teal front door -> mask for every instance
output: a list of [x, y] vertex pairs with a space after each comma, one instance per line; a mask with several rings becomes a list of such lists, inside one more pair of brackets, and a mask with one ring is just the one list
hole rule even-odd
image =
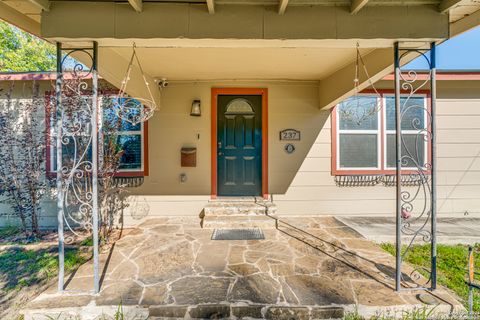
[[217, 184], [218, 188], [217, 192], [218, 196], [260, 196], [262, 191], [262, 112], [262, 95], [218, 95], [217, 126]]

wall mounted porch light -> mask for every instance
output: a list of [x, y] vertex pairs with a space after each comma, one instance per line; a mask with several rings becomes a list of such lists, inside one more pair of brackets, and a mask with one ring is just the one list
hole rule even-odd
[[197, 117], [201, 116], [201, 101], [199, 100], [194, 100], [192, 103], [190, 115], [193, 116], [197, 116]]

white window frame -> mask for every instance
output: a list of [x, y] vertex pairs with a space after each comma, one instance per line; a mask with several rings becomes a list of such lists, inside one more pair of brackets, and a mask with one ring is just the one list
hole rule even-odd
[[[120, 136], [134, 136], [139, 135], [141, 136], [140, 140], [141, 148], [141, 164], [140, 168], [136, 169], [119, 169], [118, 172], [143, 172], [144, 170], [145, 155], [144, 146], [144, 125], [142, 121], [140, 124], [140, 130], [138, 131], [121, 131], [114, 133], [113, 134], [113, 135]], [[101, 148], [101, 152], [103, 153], [103, 148]], [[103, 138], [102, 136], [102, 140], [103, 142]]]
[[[145, 128], [143, 120], [140, 124], [140, 131], [121, 131], [113, 134], [118, 135], [136, 135], [140, 134], [141, 138], [140, 140], [141, 148], [141, 167], [137, 169], [120, 169], [116, 172], [121, 173], [139, 173], [144, 172], [145, 168]], [[49, 120], [50, 126], [49, 130], [50, 134], [50, 163], [48, 164], [50, 169], [49, 171], [56, 174], [58, 171], [54, 170], [56, 162], [56, 140], [57, 136], [56, 131], [56, 123], [54, 120], [52, 113]], [[99, 140], [100, 144], [99, 149], [99, 161], [102, 161], [103, 157], [103, 135], [105, 134], [102, 130], [99, 136]], [[111, 95], [103, 95], [98, 97], [99, 102], [98, 104], [99, 110], [103, 111], [102, 106], [102, 98], [107, 97], [115, 97]], [[103, 112], [100, 112], [100, 123], [104, 124], [103, 123]]]
[[[347, 175], [351, 170], [353, 175], [363, 171], [373, 174], [390, 174], [390, 172], [395, 171], [397, 167], [388, 167], [387, 158], [387, 134], [395, 134], [395, 130], [387, 130], [387, 107], [386, 102], [387, 98], [394, 97], [394, 93], [388, 93], [380, 92], [380, 97], [377, 97], [381, 109], [377, 112], [377, 117], [378, 125], [376, 130], [350, 130], [340, 129], [340, 121], [339, 104], [335, 108], [335, 139], [336, 143], [335, 148], [336, 157], [335, 166], [335, 172], [341, 176], [343, 171]], [[377, 134], [377, 167], [340, 167], [340, 134]], [[419, 97], [423, 98], [424, 107], [423, 118], [427, 130], [430, 124], [428, 120], [429, 109], [428, 108], [428, 94], [424, 93], [417, 93], [410, 96], [414, 98]], [[424, 155], [424, 161], [426, 165], [429, 161], [429, 147], [431, 142], [425, 138]], [[402, 130], [402, 134], [418, 134], [418, 130]], [[418, 171], [417, 167], [401, 167], [405, 171]], [[366, 93], [359, 96], [374, 96], [375, 94]], [[421, 169], [426, 171], [426, 166]], [[401, 95], [401, 99], [407, 96]], [[427, 131], [423, 135], [428, 136]]]
[[[383, 108], [384, 106], [383, 117], [384, 131], [383, 135], [384, 147], [383, 145], [384, 161], [384, 165], [383, 163], [384, 170], [396, 170], [396, 166], [394, 167], [388, 167], [387, 156], [387, 134], [396, 134], [396, 130], [387, 130], [387, 104], [386, 102], [387, 98], [395, 97], [394, 94], [383, 94], [382, 98], [383, 100]], [[414, 94], [409, 97], [412, 98], [423, 97], [423, 106], [424, 110], [423, 115], [423, 119], [424, 125], [428, 128], [428, 103], [426, 94]], [[428, 163], [428, 159], [429, 143], [426, 138], [424, 140], [424, 164]], [[402, 129], [401, 132], [406, 135], [419, 134], [418, 130], [406, 130]], [[402, 170], [418, 170], [418, 168], [414, 167], [402, 167]], [[422, 167], [423, 171], [427, 168]], [[427, 135], [426, 131], [423, 135]], [[402, 95], [399, 97], [404, 98]]]
[[[381, 170], [381, 138], [382, 134], [381, 129], [381, 119], [380, 110], [377, 114], [377, 130], [350, 130], [340, 129], [340, 116], [339, 112], [340, 108], [337, 106], [335, 109], [337, 122], [336, 120], [336, 165], [337, 171], [344, 171], [377, 170]], [[340, 134], [377, 134], [377, 167], [340, 167]], [[370, 94], [362, 94], [361, 96], [373, 96]], [[382, 101], [378, 101], [381, 98], [377, 98], [377, 103]]]

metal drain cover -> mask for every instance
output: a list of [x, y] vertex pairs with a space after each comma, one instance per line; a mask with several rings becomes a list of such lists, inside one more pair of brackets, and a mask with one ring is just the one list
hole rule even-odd
[[249, 228], [247, 229], [214, 229], [211, 239], [214, 240], [261, 240], [265, 239], [264, 233], [261, 229], [257, 228]]

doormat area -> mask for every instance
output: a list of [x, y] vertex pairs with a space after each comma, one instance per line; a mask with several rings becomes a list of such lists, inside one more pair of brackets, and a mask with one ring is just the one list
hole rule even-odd
[[264, 234], [262, 230], [258, 228], [250, 228], [246, 229], [214, 229], [212, 235], [211, 239], [214, 240], [264, 240], [265, 238]]

